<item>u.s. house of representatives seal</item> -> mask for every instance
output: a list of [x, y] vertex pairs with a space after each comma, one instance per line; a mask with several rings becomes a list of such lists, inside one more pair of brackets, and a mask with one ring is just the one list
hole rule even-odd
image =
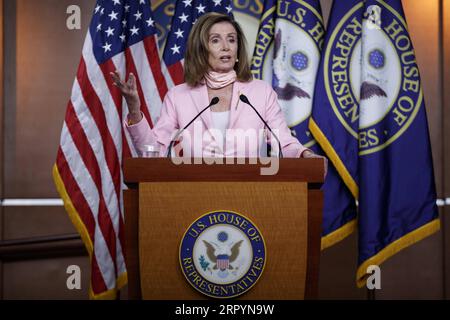
[[241, 295], [251, 289], [259, 279], [264, 269], [266, 258], [266, 253], [264, 239], [255, 224], [243, 215], [230, 211], [215, 211], [203, 215], [191, 224], [185, 233], [181, 241], [179, 255], [181, 269], [188, 282], [197, 290], [210, 297], [217, 298], [231, 298]]
[[343, 18], [332, 32], [324, 57], [324, 75], [327, 93], [335, 114], [341, 123], [353, 137], [359, 141], [360, 156], [368, 155], [380, 151], [396, 141], [409, 127], [413, 121], [423, 101], [423, 96], [420, 83], [419, 71], [405, 21], [396, 10], [383, 0], [371, 0], [372, 5], [364, 6], [362, 2], [354, 6]]

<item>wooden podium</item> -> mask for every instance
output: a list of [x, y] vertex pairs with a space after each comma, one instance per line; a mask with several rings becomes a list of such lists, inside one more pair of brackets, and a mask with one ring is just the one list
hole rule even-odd
[[261, 175], [260, 169], [269, 165], [250, 164], [248, 158], [244, 164], [223, 164], [185, 164], [175, 165], [171, 160], [163, 158], [131, 158], [124, 161], [124, 179], [129, 188], [124, 193], [125, 215], [126, 257], [129, 299], [182, 300], [209, 298], [193, 288], [185, 279], [179, 263], [179, 246], [186, 229], [198, 218], [206, 213], [217, 210], [228, 210], [242, 214], [256, 224], [264, 238], [266, 247], [266, 259], [264, 271], [255, 286], [237, 299], [268, 300], [296, 300], [317, 298], [323, 197], [320, 188], [323, 181], [323, 159], [279, 159], [279, 169], [277, 175]]

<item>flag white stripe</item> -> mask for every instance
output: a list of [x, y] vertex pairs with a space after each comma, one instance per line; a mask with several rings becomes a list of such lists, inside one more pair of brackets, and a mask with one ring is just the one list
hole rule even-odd
[[115, 284], [115, 277], [114, 268], [110, 268], [113, 263], [107, 244], [99, 227], [98, 217], [99, 201], [99, 197], [98, 190], [88, 171], [83, 162], [65, 122], [64, 123], [61, 138], [61, 149], [65, 157], [70, 170], [91, 210], [95, 224], [93, 246], [94, 246], [93, 253], [95, 256], [104, 281], [108, 289], [114, 288]]

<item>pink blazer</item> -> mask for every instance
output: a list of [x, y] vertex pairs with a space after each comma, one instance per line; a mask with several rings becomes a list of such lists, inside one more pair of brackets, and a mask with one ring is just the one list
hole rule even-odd
[[[235, 82], [233, 88], [229, 124], [225, 138], [214, 128], [210, 108], [206, 111], [188, 127], [182, 137], [183, 156], [206, 157], [261, 157], [261, 147], [268, 141], [277, 151], [278, 147], [276, 139], [271, 139], [269, 132], [252, 108], [239, 100], [240, 94], [245, 94], [271, 128], [276, 132], [281, 144], [284, 157], [299, 157], [306, 148], [293, 136], [285, 121], [284, 115], [278, 103], [276, 94], [270, 85], [260, 80], [253, 80], [249, 82]], [[160, 156], [166, 156], [168, 147], [178, 129], [182, 128], [210, 103], [206, 85], [201, 85], [193, 88], [184, 83], [169, 90], [164, 100], [160, 117], [152, 130], [144, 117], [138, 124], [130, 125], [124, 123], [138, 152], [143, 152], [145, 144], [160, 144]], [[259, 141], [252, 143], [255, 138]]]

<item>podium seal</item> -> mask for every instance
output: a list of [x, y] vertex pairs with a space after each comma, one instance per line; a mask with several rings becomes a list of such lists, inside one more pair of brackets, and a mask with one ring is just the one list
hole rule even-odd
[[186, 231], [181, 241], [179, 253], [180, 266], [188, 283], [201, 293], [214, 298], [232, 298], [243, 294], [252, 288], [260, 277], [264, 269], [266, 258], [266, 252], [264, 240], [256, 225], [246, 217], [236, 212], [222, 210], [208, 213], [202, 216], [192, 223]]

